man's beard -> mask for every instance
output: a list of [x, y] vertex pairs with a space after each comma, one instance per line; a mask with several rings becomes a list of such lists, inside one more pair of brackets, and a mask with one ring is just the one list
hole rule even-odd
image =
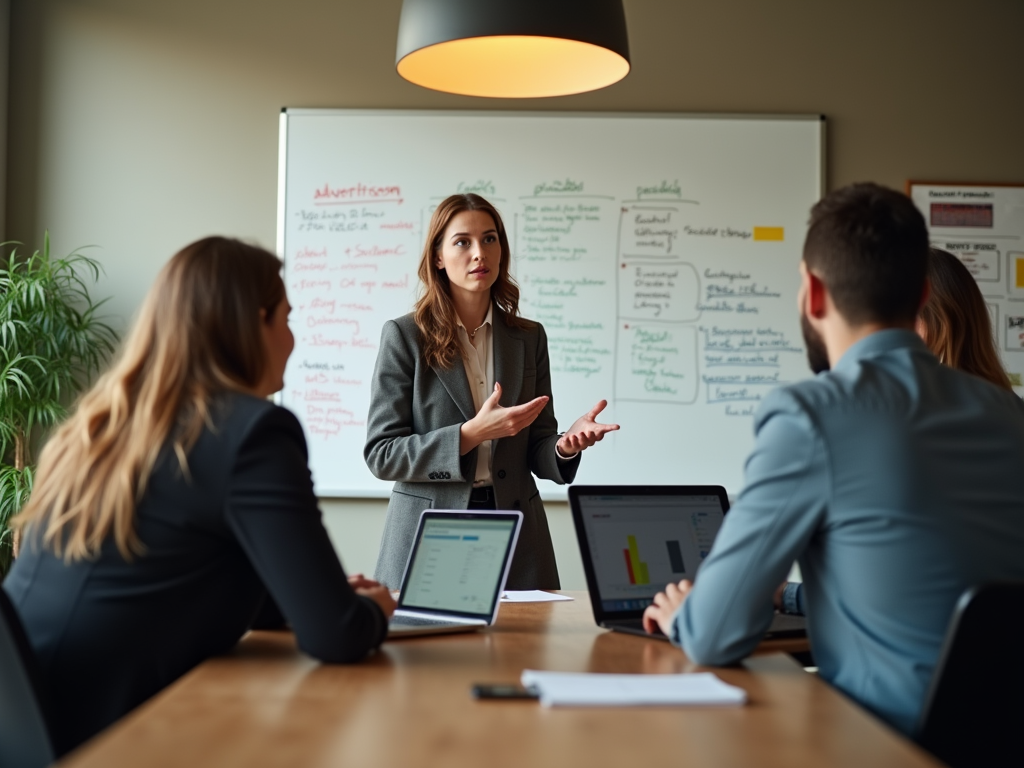
[[800, 320], [802, 333], [807, 353], [808, 362], [812, 372], [816, 374], [830, 370], [830, 362], [828, 356], [827, 349], [821, 336], [811, 325], [806, 315], [801, 313]]

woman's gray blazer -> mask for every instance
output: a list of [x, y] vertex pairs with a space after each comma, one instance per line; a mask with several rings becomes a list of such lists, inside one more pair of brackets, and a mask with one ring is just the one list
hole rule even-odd
[[[385, 323], [373, 376], [364, 457], [375, 477], [394, 482], [374, 578], [391, 588], [399, 588], [421, 512], [426, 509], [467, 509], [475, 473], [478, 449], [460, 456], [460, 427], [476, 413], [462, 357], [449, 370], [428, 366], [421, 352], [420, 333], [411, 314]], [[532, 475], [562, 483], [572, 483], [581, 457], [563, 463], [556, 458], [557, 424], [551, 400], [532, 424], [515, 436], [493, 441], [492, 472], [497, 508], [522, 510], [524, 521], [507, 584], [508, 589], [559, 589], [559, 578], [544, 508]], [[546, 335], [540, 323], [523, 330], [506, 325], [504, 314], [495, 306], [492, 327], [495, 382], [502, 384], [501, 406], [521, 404], [543, 395], [552, 396]]]

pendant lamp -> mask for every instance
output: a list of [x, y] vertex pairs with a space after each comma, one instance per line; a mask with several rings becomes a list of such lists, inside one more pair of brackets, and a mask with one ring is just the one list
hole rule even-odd
[[412, 83], [435, 90], [466, 95], [505, 98], [547, 97], [574, 94], [602, 88], [621, 80], [629, 72], [630, 62], [625, 17], [621, 0], [404, 0], [399, 25], [396, 62], [398, 73]]

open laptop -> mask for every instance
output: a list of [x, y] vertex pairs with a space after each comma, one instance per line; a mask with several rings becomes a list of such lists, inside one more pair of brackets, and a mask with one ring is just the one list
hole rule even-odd
[[[667, 639], [663, 634], [647, 635], [642, 626], [643, 611], [668, 583], [694, 578], [709, 552], [729, 506], [725, 490], [720, 486], [570, 486], [569, 497], [595, 619], [600, 626], [617, 631]], [[776, 614], [766, 636], [772, 638], [805, 636], [807, 630], [804, 617]]]
[[472, 631], [492, 624], [497, 617], [500, 596], [506, 581], [523, 519], [520, 511], [453, 511], [427, 510], [421, 513], [417, 532], [403, 578], [396, 610], [389, 623], [388, 639], [434, 634]]

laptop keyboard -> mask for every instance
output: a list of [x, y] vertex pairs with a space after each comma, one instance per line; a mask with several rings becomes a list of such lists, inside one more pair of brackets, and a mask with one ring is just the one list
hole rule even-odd
[[394, 627], [407, 626], [412, 627], [435, 626], [450, 626], [457, 623], [449, 620], [439, 620], [429, 619], [411, 616], [393, 616], [389, 623], [389, 627]]

